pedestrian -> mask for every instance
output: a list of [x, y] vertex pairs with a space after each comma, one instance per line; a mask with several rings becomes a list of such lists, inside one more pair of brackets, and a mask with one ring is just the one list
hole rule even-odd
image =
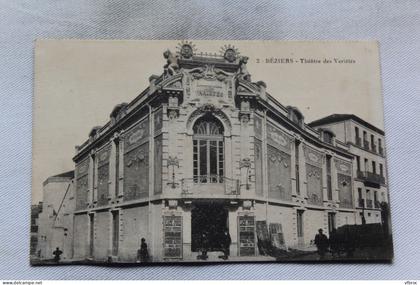
[[329, 243], [327, 236], [324, 234], [322, 229], [319, 229], [318, 232], [315, 237], [315, 244], [317, 247], [318, 253], [320, 257], [320, 260], [323, 260], [328, 249]]
[[59, 263], [60, 259], [60, 256], [63, 252], [58, 248], [60, 247], [56, 247], [56, 249], [53, 253], [54, 257], [54, 262]]
[[230, 252], [231, 238], [228, 229], [227, 229], [223, 232], [222, 241], [221, 239], [221, 244], [224, 256], [223, 254], [222, 259], [227, 260], [229, 256]]
[[140, 261], [141, 262], [148, 262], [149, 260], [149, 256], [147, 244], [145, 240], [145, 238], [141, 238], [141, 243], [140, 248], [138, 252], [138, 258]]
[[208, 235], [206, 231], [203, 231], [202, 234], [201, 238], [202, 244], [202, 250], [201, 259], [206, 260], [208, 259], [208, 255], [207, 255], [209, 244]]

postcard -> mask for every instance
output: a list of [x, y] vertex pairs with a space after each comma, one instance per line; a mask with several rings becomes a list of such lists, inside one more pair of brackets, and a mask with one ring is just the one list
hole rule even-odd
[[192, 262], [347, 262], [392, 262], [393, 254], [382, 101], [378, 43], [371, 41], [316, 41], [312, 42], [264, 41], [141, 41], [39, 40], [35, 42], [35, 58], [31, 246], [31, 264], [130, 264]]

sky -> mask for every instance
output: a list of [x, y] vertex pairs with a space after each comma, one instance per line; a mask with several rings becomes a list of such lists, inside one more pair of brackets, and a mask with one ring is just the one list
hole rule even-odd
[[[176, 52], [179, 41], [138, 41], [62, 40], [37, 40], [35, 47], [35, 65], [33, 133], [32, 202], [36, 203], [42, 199], [42, 182], [51, 176], [74, 169], [72, 158], [75, 153], [75, 146], [84, 143], [92, 127], [105, 124], [109, 119], [109, 115], [115, 105], [124, 102], [130, 102], [148, 86], [148, 77], [153, 74], [160, 75], [166, 62], [162, 53], [167, 49]], [[383, 130], [383, 107], [381, 89], [378, 46], [376, 42], [345, 41], [341, 42], [255, 41], [192, 41], [196, 52], [220, 53], [221, 47], [232, 45], [239, 51], [240, 55], [249, 57], [247, 68], [254, 82], [262, 80], [267, 84], [267, 91], [281, 103], [298, 107], [303, 114], [307, 123], [319, 118], [335, 113], [354, 114]]]

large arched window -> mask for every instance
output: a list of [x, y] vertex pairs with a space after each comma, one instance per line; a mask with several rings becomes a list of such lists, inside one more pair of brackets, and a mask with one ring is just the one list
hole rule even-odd
[[222, 183], [224, 175], [224, 150], [223, 131], [224, 133], [223, 125], [213, 115], [207, 115], [197, 120], [193, 128], [194, 133], [193, 142], [193, 175], [195, 183]]

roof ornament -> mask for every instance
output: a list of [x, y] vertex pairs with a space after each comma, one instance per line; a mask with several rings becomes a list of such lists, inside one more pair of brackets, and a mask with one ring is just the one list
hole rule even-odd
[[240, 57], [239, 62], [240, 66], [239, 67], [239, 78], [246, 81], [251, 81], [251, 76], [247, 69], [247, 67], [246, 65], [249, 58], [246, 56], [242, 56], [244, 57]]
[[177, 49], [177, 53], [181, 58], [185, 59], [189, 59], [193, 57], [195, 55], [196, 51], [197, 50], [195, 45], [190, 41], [180, 41], [182, 42], [178, 43]]
[[179, 58], [178, 56], [173, 54], [168, 48], [163, 54], [164, 58], [167, 60], [167, 64], [164, 65], [164, 73], [167, 77], [175, 75], [179, 70], [179, 66], [178, 62]]
[[225, 45], [220, 48], [220, 53], [226, 61], [230, 62], [231, 63], [235, 62], [238, 58], [240, 53], [239, 52], [237, 48], [235, 48], [235, 46], [228, 44], [230, 45]]

